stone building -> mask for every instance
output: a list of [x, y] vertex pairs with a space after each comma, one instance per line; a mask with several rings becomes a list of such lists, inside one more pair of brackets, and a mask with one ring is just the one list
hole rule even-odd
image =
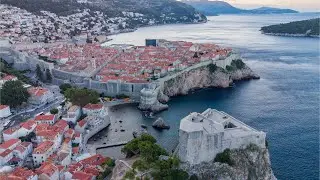
[[202, 113], [192, 113], [182, 119], [180, 123], [178, 155], [182, 162], [187, 162], [191, 164], [198, 164], [205, 161], [213, 160], [217, 154], [223, 152], [226, 148], [233, 149], [242, 148], [252, 143], [257, 145], [262, 148], [265, 148], [265, 139], [266, 135], [264, 132], [256, 130], [231, 116], [223, 112], [212, 109], [208, 109]]

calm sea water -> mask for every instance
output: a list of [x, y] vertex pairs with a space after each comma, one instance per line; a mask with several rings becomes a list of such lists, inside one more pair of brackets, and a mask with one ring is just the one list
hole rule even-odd
[[[272, 167], [277, 178], [281, 180], [294, 179], [302, 179], [306, 180], [319, 179], [319, 57], [319, 39], [308, 38], [280, 37], [262, 35], [259, 31], [260, 27], [272, 24], [319, 17], [319, 14], [303, 14], [287, 15], [226, 15], [214, 17], [209, 17], [209, 22], [204, 24], [188, 25], [170, 25], [154, 27], [142, 28], [135, 32], [113, 36], [111, 43], [130, 43], [143, 46], [145, 38], [162, 38], [170, 40], [183, 40], [197, 42], [208, 42], [234, 48], [241, 53], [246, 63], [261, 76], [262, 79], [236, 83], [236, 87], [227, 89], [210, 89], [202, 90], [183, 96], [172, 98], [169, 103], [170, 109], [157, 115], [164, 118], [171, 126], [171, 130], [159, 132], [149, 128], [152, 134], [158, 138], [160, 143], [168, 149], [172, 149], [177, 144], [179, 123], [180, 119], [192, 112], [201, 112], [209, 108], [215, 108], [226, 112], [255, 128], [265, 131], [268, 138], [271, 156]], [[152, 120], [145, 119], [141, 122], [149, 125], [152, 124]]]

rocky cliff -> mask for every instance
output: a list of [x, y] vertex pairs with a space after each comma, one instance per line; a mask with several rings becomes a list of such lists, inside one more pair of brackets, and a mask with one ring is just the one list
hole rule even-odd
[[198, 88], [217, 87], [225, 88], [230, 86], [234, 80], [235, 81], [242, 80], [257, 79], [260, 77], [254, 73], [248, 66], [243, 63], [240, 67], [235, 64], [233, 64], [225, 69], [220, 68], [212, 64], [205, 67], [201, 67], [181, 74], [174, 78], [169, 80], [164, 83], [163, 93], [169, 96], [183, 95], [188, 93], [190, 90]]
[[225, 163], [216, 162], [212, 161], [208, 162], [204, 162], [197, 165], [191, 166], [186, 163], [182, 164], [182, 168], [186, 170], [190, 175], [196, 176], [200, 179], [212, 179], [243, 180], [247, 179], [258, 180], [277, 180], [273, 173], [271, 166], [268, 149], [262, 149], [255, 145], [251, 145], [244, 149], [236, 149], [230, 151], [230, 158], [232, 162], [232, 165]]

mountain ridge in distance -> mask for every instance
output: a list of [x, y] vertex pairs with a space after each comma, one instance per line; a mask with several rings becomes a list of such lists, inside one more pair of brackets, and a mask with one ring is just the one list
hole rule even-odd
[[300, 12], [290, 9], [285, 9], [269, 7], [264, 6], [264, 7], [257, 8], [248, 10], [235, 7], [228, 3], [223, 1], [197, 1], [199, 2], [193, 1], [183, 1], [183, 2], [192, 6], [197, 10], [202, 13], [208, 16], [210, 16], [222, 14], [273, 14], [294, 13], [298, 13]]

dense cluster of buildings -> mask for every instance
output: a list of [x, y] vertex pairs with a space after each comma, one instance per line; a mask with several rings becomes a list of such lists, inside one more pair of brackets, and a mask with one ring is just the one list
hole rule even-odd
[[[104, 121], [103, 117], [107, 116], [107, 112], [105, 108], [102, 104], [88, 104], [82, 108], [72, 105], [69, 108], [66, 104], [68, 118], [64, 119], [59, 119], [59, 114], [40, 114], [31, 119], [21, 123], [16, 126], [5, 129], [2, 133], [4, 142], [0, 144], [0, 167], [4, 167], [9, 166], [15, 168], [3, 173], [10, 177], [15, 177], [25, 179], [77, 179], [80, 177], [85, 177], [89, 179], [95, 179], [103, 170], [100, 166], [108, 159], [98, 154], [94, 155], [86, 154], [86, 142], [92, 135], [96, 133], [95, 129], [104, 128]], [[87, 115], [84, 119], [79, 119], [82, 113]]]
[[118, 50], [111, 48], [103, 48], [98, 44], [86, 44], [82, 45], [68, 44], [63, 44], [55, 46], [51, 46], [47, 48], [43, 47], [32, 49], [26, 50], [27, 54], [39, 56], [45, 58], [46, 61], [51, 62], [57, 65], [56, 68], [63, 71], [75, 73], [82, 73], [89, 74], [98, 68], [111, 61], [114, 57], [114, 56], [118, 54]]
[[73, 40], [86, 40], [102, 42], [106, 40], [105, 34], [110, 33], [116, 33], [125, 28], [126, 28], [126, 20], [134, 18], [143, 19], [143, 15], [138, 13], [124, 12], [118, 17], [109, 17], [104, 13], [100, 11], [92, 11], [89, 9], [82, 9], [75, 10], [75, 13], [64, 16], [58, 15], [54, 13], [46, 11], [42, 11], [38, 14], [34, 14], [26, 10], [11, 6], [0, 4], [0, 36], [3, 37], [9, 38], [12, 43], [26, 43], [43, 42], [47, 43], [61, 41], [68, 41], [74, 38]]
[[[40, 87], [34, 87], [28, 84], [23, 84], [23, 87], [26, 88], [30, 96], [28, 99], [28, 103], [31, 105], [40, 106], [38, 105], [43, 105], [47, 103], [52, 102], [55, 98], [54, 99], [54, 95], [48, 88]], [[18, 79], [16, 76], [8, 74], [2, 73], [0, 73], [1, 74], [0, 81], [0, 90], [4, 84], [9, 81], [17, 81]], [[5, 118], [11, 115], [10, 107], [7, 105], [0, 105], [0, 118]]]
[[[206, 61], [213, 61], [225, 68], [224, 59], [228, 57], [232, 51], [230, 48], [222, 48], [214, 44], [198, 44], [190, 42], [180, 41], [152, 40], [147, 40], [147, 44], [148, 46], [129, 46], [115, 45], [108, 47], [104, 47], [98, 44], [91, 44], [77, 45], [73, 44], [65, 45], [56, 45], [46, 48], [44, 47], [24, 50], [30, 55], [36, 55], [49, 62], [53, 62], [56, 69], [71, 73], [75, 73], [91, 75], [95, 75], [94, 79], [101, 82], [118, 81], [132, 83], [143, 83], [158, 79], [172, 73], [183, 70], [196, 64]], [[155, 41], [156, 45], [149, 45], [148, 41]]]

